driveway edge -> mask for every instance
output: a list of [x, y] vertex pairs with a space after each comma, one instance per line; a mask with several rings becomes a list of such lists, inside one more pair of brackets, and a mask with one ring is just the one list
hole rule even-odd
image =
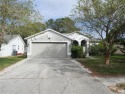
[[22, 64], [29, 59], [27, 58], [25, 59], [24, 59], [10, 66], [9, 66], [1, 71], [0, 72], [0, 76], [4, 74], [14, 68]]
[[81, 67], [80, 68], [85, 70], [87, 73], [91, 74], [92, 72], [87, 68], [86, 68], [81, 64], [77, 61], [75, 60], [70, 60]]

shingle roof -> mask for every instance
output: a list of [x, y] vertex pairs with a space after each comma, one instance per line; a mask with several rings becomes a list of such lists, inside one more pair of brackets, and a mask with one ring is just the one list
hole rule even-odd
[[5, 35], [4, 38], [4, 42], [8, 43], [9, 41], [17, 37], [19, 35]]

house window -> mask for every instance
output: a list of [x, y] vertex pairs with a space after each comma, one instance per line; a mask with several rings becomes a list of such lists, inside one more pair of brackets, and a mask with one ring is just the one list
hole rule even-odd
[[15, 51], [16, 51], [16, 45], [12, 45], [12, 50]]

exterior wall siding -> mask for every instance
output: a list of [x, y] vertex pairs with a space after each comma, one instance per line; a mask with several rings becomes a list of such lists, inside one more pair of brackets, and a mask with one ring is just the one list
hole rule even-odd
[[0, 57], [11, 56], [13, 53], [13, 46], [15, 46], [15, 48], [14, 48], [17, 52], [18, 53], [22, 53], [23, 54], [25, 50], [25, 45], [23, 41], [20, 37], [17, 37], [13, 39], [7, 44], [2, 44], [1, 50], [0, 53]]

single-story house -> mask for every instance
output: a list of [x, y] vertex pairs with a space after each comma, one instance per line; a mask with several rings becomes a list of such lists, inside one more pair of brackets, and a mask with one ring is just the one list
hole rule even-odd
[[67, 33], [64, 34], [64, 35], [72, 39], [73, 41], [73, 43], [77, 43], [79, 46], [83, 46], [83, 52], [87, 55], [85, 56], [89, 56], [89, 52], [90, 40], [91, 36], [87, 34], [83, 33], [79, 31], [75, 31], [77, 32]]
[[60, 33], [56, 31], [51, 29], [47, 29], [47, 30], [41, 32], [30, 36], [24, 39], [28, 40], [27, 41], [27, 56], [32, 58], [36, 57], [34, 58], [66, 58], [70, 57], [71, 53], [70, 49], [72, 41], [73, 40]]
[[11, 56], [17, 53], [18, 54], [24, 54], [25, 48], [25, 43], [20, 35], [5, 35], [3, 38], [4, 41], [1, 45], [0, 53], [0, 57], [2, 57]]
[[78, 41], [79, 43], [79, 45], [83, 46], [83, 47], [86, 51], [86, 55], [89, 56], [89, 37], [86, 36], [79, 32], [76, 32], [68, 34], [63, 34], [51, 29], [46, 29], [48, 30], [43, 31], [25, 38], [27, 41], [27, 56], [31, 58], [35, 57], [35, 58], [39, 57], [37, 58], [67, 58], [71, 57], [71, 46], [74, 41]]

